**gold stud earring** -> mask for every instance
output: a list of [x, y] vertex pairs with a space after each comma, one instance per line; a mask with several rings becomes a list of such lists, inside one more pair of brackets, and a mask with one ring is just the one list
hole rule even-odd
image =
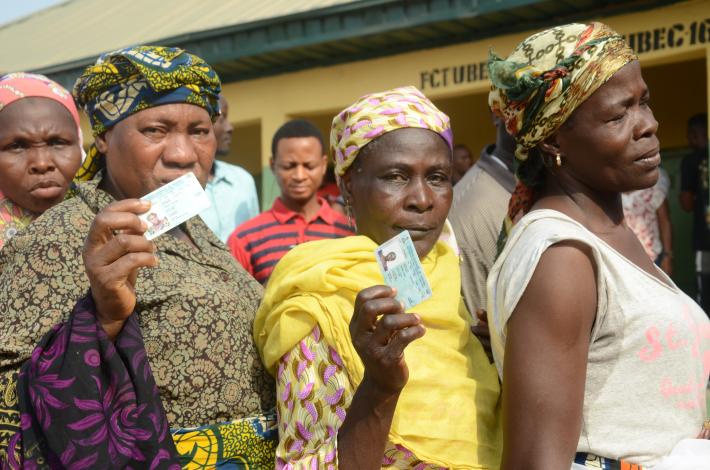
[[558, 152], [555, 157], [556, 165], [558, 168], [562, 166], [562, 159], [560, 154]]

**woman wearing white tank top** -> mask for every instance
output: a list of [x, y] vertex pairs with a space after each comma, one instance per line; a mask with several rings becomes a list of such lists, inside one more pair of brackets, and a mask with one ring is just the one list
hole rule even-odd
[[488, 100], [492, 110], [505, 120], [509, 131], [516, 139], [520, 183], [511, 200], [506, 243], [488, 278], [488, 312], [494, 357], [503, 383], [504, 447], [502, 469], [551, 470], [575, 468], [710, 468], [710, 446], [705, 393], [710, 367], [710, 323], [703, 311], [651, 262], [637, 238], [625, 223], [620, 194], [655, 185], [661, 161], [656, 133], [658, 125], [649, 106], [649, 93], [636, 57], [620, 36], [603, 23], [566, 25], [541, 32], [523, 41], [506, 60], [492, 54], [488, 65], [493, 86]]

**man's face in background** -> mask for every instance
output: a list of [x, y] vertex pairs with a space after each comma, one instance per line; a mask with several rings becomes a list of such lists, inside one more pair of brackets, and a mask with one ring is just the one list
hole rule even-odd
[[217, 142], [216, 156], [223, 156], [229, 154], [232, 140], [233, 127], [228, 116], [229, 108], [228, 103], [224, 97], [220, 94], [220, 104], [221, 112], [214, 123], [214, 131]]

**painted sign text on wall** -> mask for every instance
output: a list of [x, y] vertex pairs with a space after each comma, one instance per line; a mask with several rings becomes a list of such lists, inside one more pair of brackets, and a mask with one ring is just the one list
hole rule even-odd
[[420, 90], [433, 89], [474, 82], [487, 79], [487, 64], [484, 60], [483, 62], [437, 68], [420, 72]]
[[[638, 55], [665, 49], [676, 49], [698, 45], [710, 44], [710, 18], [696, 21], [688, 23], [679, 23], [668, 26], [622, 34], [629, 45]], [[420, 72], [420, 90], [426, 90], [436, 89], [480, 81], [488, 79], [487, 68], [487, 61], [448, 66], [426, 70]]]
[[659, 50], [685, 47], [710, 43], [710, 18], [703, 20], [695, 21], [688, 24], [679, 23], [664, 27], [624, 34], [623, 35], [631, 48], [638, 54], [642, 54]]

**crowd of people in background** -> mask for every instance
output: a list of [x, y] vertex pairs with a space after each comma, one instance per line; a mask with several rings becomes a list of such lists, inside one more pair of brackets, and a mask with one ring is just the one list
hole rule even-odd
[[[698, 288], [696, 302], [674, 284], [673, 241], [669, 202], [671, 182], [661, 163], [657, 126], [639, 61], [622, 37], [602, 23], [560, 25], [527, 37], [505, 58], [491, 51], [489, 110], [496, 137], [475, 160], [468, 146], [456, 143], [449, 117], [415, 87], [403, 86], [362, 96], [333, 117], [328, 143], [314, 123], [300, 119], [286, 121], [273, 135], [269, 165], [281, 192], [270, 208], [260, 213], [255, 180], [245, 169], [222, 160], [230, 153], [233, 129], [218, 76], [206, 61], [177, 47], [139, 46], [106, 53], [84, 71], [71, 92], [44, 76], [15, 72], [0, 78], [0, 468], [29, 468], [526, 469], [613, 468], [675, 470], [710, 469], [710, 388], [710, 206], [707, 114], [694, 115], [688, 122], [689, 155], [682, 160], [680, 205], [694, 216], [692, 238]], [[142, 197], [190, 171], [204, 188], [212, 207], [150, 241], [140, 216], [151, 208]], [[377, 268], [376, 248], [407, 230], [432, 295], [408, 310]], [[85, 112], [94, 139], [85, 151], [78, 108]]]

